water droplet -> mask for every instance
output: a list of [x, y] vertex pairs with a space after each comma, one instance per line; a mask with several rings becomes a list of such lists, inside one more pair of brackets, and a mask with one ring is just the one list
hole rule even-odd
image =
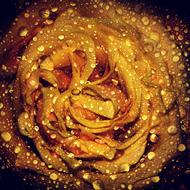
[[37, 160], [33, 160], [33, 164], [35, 165], [39, 163], [38, 162]]
[[177, 133], [177, 127], [173, 125], [172, 125], [168, 127], [167, 130], [169, 134], [174, 135]]
[[59, 35], [58, 38], [59, 40], [63, 40], [64, 39], [64, 35]]
[[143, 121], [147, 120], [148, 116], [146, 115], [142, 115], [142, 120], [145, 120]]
[[0, 103], [0, 108], [1, 110], [4, 106], [3, 103]]
[[35, 131], [39, 131], [39, 127], [37, 126], [35, 126], [34, 129]]
[[21, 150], [19, 146], [16, 146], [14, 150], [14, 151], [17, 155]]
[[186, 28], [185, 30], [184, 28], [184, 33], [187, 34], [188, 32], [188, 28]]
[[28, 13], [24, 13], [24, 17], [27, 18], [31, 17], [30, 16], [30, 14]]
[[105, 9], [108, 10], [109, 10], [110, 6], [109, 8], [109, 5], [106, 5]]
[[91, 53], [95, 50], [93, 48], [89, 48], [89, 52]]
[[120, 185], [123, 190], [126, 186], [125, 184], [124, 184], [122, 184]]
[[120, 15], [124, 14], [123, 13], [122, 9], [121, 8], [117, 8], [119, 9], [116, 9], [116, 13]]
[[141, 20], [142, 22], [145, 26], [149, 25], [150, 22], [148, 17], [144, 16], [144, 18], [143, 16]]
[[57, 137], [56, 134], [51, 134], [50, 137], [51, 139], [55, 139]]
[[160, 52], [157, 52], [154, 54], [156, 58], [160, 57]]
[[100, 112], [102, 109], [103, 111], [103, 107], [99, 107]]
[[38, 46], [37, 50], [40, 52], [43, 52], [45, 48], [43, 47], [45, 46], [42, 45]]
[[113, 174], [114, 175], [110, 175], [110, 178], [113, 180], [117, 179], [117, 175]]
[[173, 61], [174, 62], [178, 62], [180, 59], [180, 57], [176, 55], [175, 56], [174, 55], [172, 59]]
[[26, 28], [22, 27], [19, 29], [19, 35], [20, 37], [24, 37], [27, 36], [28, 32], [28, 30]]
[[100, 9], [99, 12], [102, 13], [105, 11], [102, 9]]
[[166, 91], [165, 90], [161, 90], [161, 95], [165, 95], [166, 93]]
[[80, 84], [82, 85], [86, 82], [84, 80], [80, 80]]
[[69, 4], [74, 7], [76, 6], [76, 3], [72, 2]]
[[130, 169], [130, 165], [127, 163], [123, 163], [125, 164], [121, 164], [120, 167], [120, 171], [123, 172], [128, 172]]
[[143, 163], [139, 166], [142, 168], [146, 167], [145, 166], [145, 164]]
[[161, 55], [164, 55], [162, 56], [166, 55], [167, 51], [166, 53], [166, 50], [162, 50], [161, 53]]
[[178, 38], [181, 42], [183, 39], [184, 39], [182, 35], [179, 35]]
[[3, 111], [1, 111], [0, 114], [1, 116], [5, 116], [6, 113]]
[[160, 69], [163, 73], [164, 71], [165, 73], [166, 69], [165, 67], [161, 67]]
[[50, 179], [55, 180], [59, 179], [58, 178], [58, 175], [55, 173], [51, 173], [50, 175]]
[[103, 184], [103, 182], [99, 180], [97, 180], [92, 183], [94, 190], [103, 190], [104, 189]]
[[153, 133], [153, 134], [150, 135], [150, 140], [153, 144], [154, 143], [158, 142], [158, 136], [157, 135]]
[[9, 142], [10, 141], [12, 137], [10, 133], [8, 132], [3, 132], [1, 133], [1, 137], [5, 142]]
[[1, 70], [7, 71], [7, 66], [3, 64], [1, 68], [3, 69]]
[[53, 24], [54, 21], [50, 19], [46, 19], [43, 23], [46, 25], [50, 25]]
[[[115, 79], [112, 79], [112, 83], [116, 86], [118, 85], [119, 81]], [[116, 93], [113, 91], [112, 90], [111, 94], [115, 93], [114, 94]]]
[[77, 184], [79, 186], [81, 183], [78, 179], [76, 182], [76, 186]]
[[178, 151], [182, 152], [185, 151], [186, 147], [184, 144], [179, 144], [178, 147]]
[[148, 100], [152, 97], [149, 96], [151, 95], [147, 93], [147, 94], [144, 95], [144, 97], [147, 101]]
[[160, 177], [158, 176], [154, 176], [153, 178], [152, 176], [152, 180], [154, 183], [158, 183], [160, 181]]
[[83, 179], [87, 179], [86, 180], [90, 178], [90, 177], [89, 173], [84, 173], [83, 175]]
[[185, 102], [189, 102], [190, 100], [190, 98], [189, 97], [185, 97], [184, 100]]
[[153, 41], [159, 42], [160, 41], [160, 37], [158, 33], [154, 32], [153, 31], [150, 35], [150, 39], [155, 40]]
[[91, 68], [95, 68], [96, 66], [95, 62], [94, 64], [91, 64]]
[[174, 29], [175, 31], [179, 31], [179, 27], [177, 26], [175, 26]]
[[90, 24], [89, 24], [86, 26], [90, 29], [92, 29], [93, 26]]
[[37, 42], [35, 41], [37, 41], [37, 37], [35, 37], [37, 36], [33, 37], [33, 41]]
[[58, 7], [54, 7], [50, 10], [53, 12], [57, 12], [58, 11]]
[[132, 17], [131, 20], [132, 22], [136, 22], [136, 17]]
[[152, 52], [154, 49], [153, 45], [151, 43], [147, 43], [146, 45], [145, 43], [145, 51], [148, 52]]
[[50, 14], [50, 11], [47, 9], [41, 9], [39, 13], [41, 18], [45, 18], [43, 19], [48, 18], [49, 18]]
[[129, 189], [127, 190], [132, 190], [133, 186], [129, 184], [127, 188]]
[[153, 152], [149, 152], [148, 155], [147, 155], [149, 160], [150, 160], [154, 159], [155, 155], [155, 153]]

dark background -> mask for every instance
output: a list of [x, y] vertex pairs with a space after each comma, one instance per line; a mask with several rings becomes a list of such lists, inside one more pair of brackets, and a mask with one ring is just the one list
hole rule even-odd
[[[169, 0], [135, 0], [135, 2], [137, 1], [141, 3], [141, 2], [145, 2], [146, 4], [155, 6], [155, 5], [164, 9], [167, 9], [173, 13], [177, 13], [179, 16], [181, 18], [190, 24], [190, 0], [181, 0], [177, 1]], [[6, 28], [14, 17], [19, 13], [20, 9], [18, 9], [18, 8], [23, 6], [24, 2], [24, 0], [0, 0], [0, 35], [5, 27]], [[31, 190], [36, 189], [43, 189], [45, 188], [34, 187], [30, 187], [23, 183], [20, 178], [18, 173], [13, 173], [10, 171], [3, 170], [0, 168], [0, 190], [12, 190], [12, 189], [16, 190], [31, 189]], [[178, 181], [179, 182], [175, 183], [173, 187], [165, 185], [160, 185], [160, 189], [169, 190], [186, 190], [190, 189], [190, 179], [189, 175], [184, 174], [180, 174], [181, 176]], [[129, 1], [133, 2], [133, 0], [122, 0], [125, 1]], [[2, 164], [0, 159], [0, 166], [1, 168]], [[184, 161], [184, 157], [181, 161], [182, 162]], [[168, 175], [168, 180], [170, 177], [170, 175]], [[184, 187], [183, 185], [179, 184], [184, 184]]]

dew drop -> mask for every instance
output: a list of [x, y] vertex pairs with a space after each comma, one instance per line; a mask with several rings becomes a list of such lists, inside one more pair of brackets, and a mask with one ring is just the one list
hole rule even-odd
[[45, 48], [43, 47], [45, 46], [41, 45], [37, 47], [37, 49], [39, 52], [43, 52]]
[[177, 133], [177, 127], [173, 125], [172, 125], [168, 127], [167, 130], [169, 134], [174, 135]]
[[51, 134], [50, 137], [52, 139], [56, 139], [57, 135], [56, 137], [56, 134]]
[[144, 18], [143, 16], [141, 20], [142, 22], [145, 26], [149, 25], [150, 22], [148, 17], [144, 16]]
[[109, 5], [106, 5], [105, 9], [108, 10], [109, 10], [110, 6], [109, 8]]
[[185, 97], [184, 100], [185, 102], [189, 102], [190, 100], [190, 98], [189, 97]]
[[121, 164], [120, 169], [121, 172], [128, 172], [130, 169], [130, 165], [127, 163], [123, 163], [125, 164]]
[[28, 13], [24, 13], [24, 17], [27, 18], [31, 17], [30, 16], [30, 14]]
[[22, 27], [19, 29], [19, 35], [20, 37], [24, 37], [27, 36], [28, 32], [28, 30], [26, 28]]
[[51, 173], [50, 175], [50, 179], [55, 180], [59, 179], [58, 178], [58, 175], [55, 173]]
[[5, 116], [7, 114], [3, 111], [1, 111], [0, 114], [1, 116]]
[[58, 11], [58, 7], [54, 7], [50, 10], [53, 12], [57, 12]]
[[96, 66], [96, 64], [91, 64], [91, 68], [95, 68]]
[[64, 39], [64, 35], [59, 35], [58, 38], [59, 40], [63, 40]]
[[131, 20], [132, 22], [136, 22], [137, 18], [136, 20], [136, 17], [132, 17]]
[[45, 25], [49, 25], [53, 24], [54, 21], [50, 19], [48, 19], [43, 22]]
[[116, 174], [112, 174], [111, 176], [110, 174], [110, 178], [113, 180], [117, 179], [117, 175]]
[[176, 55], [175, 56], [174, 55], [172, 59], [173, 61], [174, 62], [178, 62], [180, 59], [180, 57]]
[[48, 18], [49, 18], [50, 14], [50, 11], [47, 9], [41, 9], [39, 13], [41, 18], [45, 18], [43, 19]]
[[33, 37], [33, 41], [36, 42], [37, 41], [37, 37], [35, 37], [37, 36]]
[[178, 38], [178, 40], [182, 41], [183, 40], [183, 36], [181, 35], [179, 35]]
[[142, 120], [145, 120], [143, 121], [147, 120], [148, 116], [146, 115], [142, 115]]
[[87, 179], [86, 180], [90, 178], [90, 177], [89, 173], [84, 173], [83, 175], [83, 179]]
[[186, 150], [186, 146], [183, 144], [179, 144], [178, 147], [178, 151], [182, 152]]
[[38, 162], [37, 160], [33, 160], [33, 164], [35, 165], [39, 163]]
[[144, 97], [147, 101], [148, 100], [152, 97], [149, 96], [151, 95], [147, 93], [147, 94], [144, 95]]
[[148, 155], [147, 155], [149, 160], [150, 160], [154, 159], [155, 155], [155, 153], [153, 152], [149, 152]]
[[150, 135], [150, 140], [153, 144], [154, 143], [158, 142], [158, 136], [157, 135], [153, 133], [153, 134]]
[[120, 15], [124, 14], [123, 13], [122, 9], [118, 8], [117, 10], [116, 8], [116, 13]]
[[124, 184], [122, 184], [120, 185], [123, 190], [126, 186], [125, 184]]
[[1, 110], [4, 106], [3, 103], [0, 103], [0, 108]]
[[3, 132], [1, 133], [1, 137], [5, 142], [9, 142], [10, 141], [12, 137], [10, 133], [8, 132]]
[[133, 187], [130, 183], [127, 188], [129, 189], [127, 190], [132, 190]]
[[152, 176], [152, 180], [154, 183], [158, 183], [160, 181], [160, 177], [158, 176], [154, 176], [153, 178]]
[[97, 180], [92, 183], [94, 190], [103, 190], [104, 188], [103, 189], [103, 185], [102, 181], [98, 180]]
[[150, 35], [150, 39], [155, 40], [153, 41], [159, 42], [160, 41], [160, 37], [158, 33], [154, 32], [153, 31]]
[[14, 150], [14, 151], [17, 155], [21, 150], [19, 146], [16, 146]]

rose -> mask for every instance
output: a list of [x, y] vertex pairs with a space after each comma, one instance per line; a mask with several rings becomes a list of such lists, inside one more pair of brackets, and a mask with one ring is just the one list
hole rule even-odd
[[[126, 9], [118, 9], [113, 17], [113, 11], [108, 12], [108, 19], [98, 18], [87, 18], [69, 9], [58, 17], [53, 24], [42, 29], [37, 27], [31, 35], [34, 41], [30, 41], [31, 37], [26, 38], [28, 45], [19, 62], [17, 76], [14, 86], [14, 104], [17, 111], [19, 133], [32, 139], [41, 159], [49, 166], [61, 173], [60, 175], [67, 175], [69, 169], [79, 169], [79, 167], [92, 167], [100, 171], [84, 179], [93, 182], [100, 179], [105, 179], [105, 183], [112, 184], [108, 179], [112, 174], [118, 174], [121, 179], [116, 179], [117, 185], [129, 175], [129, 183], [133, 183], [142, 178], [140, 174], [146, 170], [136, 165], [143, 154], [148, 156], [144, 164], [150, 167], [148, 159], [153, 160], [157, 165], [157, 172], [163, 165], [156, 153], [163, 152], [163, 156], [174, 153], [179, 140], [177, 136], [179, 135], [178, 124], [176, 119], [177, 111], [174, 105], [176, 101], [176, 96], [182, 89], [170, 76], [168, 70], [176, 71], [170, 57], [153, 56], [151, 47], [156, 49], [158, 44], [167, 44], [167, 53], [171, 54], [169, 45], [170, 41], [165, 37], [163, 41], [158, 33], [149, 29], [147, 37], [142, 26], [137, 26], [131, 23], [127, 24], [125, 19]], [[169, 139], [166, 144], [174, 138], [173, 146], [167, 150], [163, 151], [163, 146], [159, 146], [159, 142], [151, 148], [157, 147], [155, 151], [145, 152], [149, 133], [153, 134], [151, 140], [156, 142], [159, 138], [163, 140]], [[162, 129], [164, 125], [174, 126], [175, 132], [171, 137]], [[143, 16], [141, 25], [149, 25], [151, 20]], [[139, 175], [134, 178], [134, 170], [129, 168], [133, 165], [137, 166]], [[68, 67], [72, 67], [72, 77], [66, 72]], [[125, 139], [117, 135], [121, 130], [125, 134]], [[13, 62], [8, 60], [6, 66], [11, 68]], [[90, 158], [95, 160], [81, 161], [85, 158]], [[161, 26], [157, 25], [158, 29], [162, 31]], [[103, 74], [99, 71], [102, 66]], [[152, 176], [150, 172], [145, 176]], [[20, 165], [18, 156], [17, 164]], [[180, 76], [172, 72], [174, 76]], [[99, 172], [106, 174], [102, 176]], [[84, 30], [87, 25], [88, 29]]]

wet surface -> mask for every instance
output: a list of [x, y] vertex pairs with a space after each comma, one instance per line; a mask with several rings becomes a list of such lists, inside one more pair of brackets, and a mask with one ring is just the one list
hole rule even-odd
[[[188, 146], [181, 142], [178, 146], [178, 151], [183, 153], [178, 158], [172, 159], [171, 163], [165, 168], [159, 176], [155, 176], [152, 180], [154, 182], [152, 187], [148, 187], [147, 189], [161, 189], [159, 190], [169, 189], [174, 190], [172, 189], [186, 190], [190, 188], [188, 181], [190, 178], [190, 168], [189, 164], [190, 162]], [[0, 158], [1, 171], [0, 176], [0, 184], [3, 189], [11, 189], [14, 185], [14, 189], [42, 189], [46, 188], [46, 180], [42, 178], [43, 183], [35, 186], [35, 184], [30, 178], [30, 176], [37, 175], [32, 172], [29, 176], [30, 171], [12, 171], [9, 168], [10, 163], [6, 163], [5, 154], [3, 154]], [[188, 11], [187, 6], [184, 6], [186, 2], [174, 3], [170, 4], [170, 2], [164, 1], [156, 2], [152, 1], [148, 6], [156, 6], [163, 8], [167, 7], [168, 9], [167, 14], [172, 12], [172, 14], [176, 12], [181, 16], [175, 18], [184, 18], [184, 22], [190, 18]], [[16, 5], [12, 2], [7, 2], [7, 5], [4, 5], [5, 9], [1, 13], [5, 19], [1, 20], [0, 24], [4, 29], [7, 25], [24, 4], [22, 0], [18, 3], [17, 1]], [[188, 34], [185, 38], [181, 34], [181, 29], [180, 24], [179, 26], [175, 26], [171, 33], [173, 33], [172, 38], [175, 38], [179, 43], [184, 44], [185, 48], [184, 52], [186, 59], [186, 65], [189, 65], [189, 42], [184, 40], [188, 39]], [[8, 132], [1, 133], [1, 137], [5, 143], [11, 142], [12, 135]], [[154, 132], [150, 134], [150, 139], [151, 143], [157, 143], [159, 134]], [[177, 133], [176, 126], [170, 125], [167, 129], [168, 134], [173, 135]], [[28, 35], [28, 31], [24, 26], [18, 32], [19, 37], [24, 37]], [[141, 22], [146, 26], [150, 25], [150, 20], [145, 16], [141, 17]], [[49, 12], [43, 9], [40, 15], [43, 19], [49, 17]], [[149, 151], [147, 155], [149, 160], [154, 160], [155, 155], [154, 151]], [[101, 183], [96, 181], [91, 184], [96, 189], [101, 188]], [[151, 37], [154, 41], [159, 41], [159, 36], [155, 32]], [[180, 55], [174, 55], [172, 61], [178, 63], [180, 59]], [[53, 173], [49, 177], [54, 181], [56, 181], [58, 177], [57, 174]], [[39, 52], [43, 52], [45, 48], [42, 44], [36, 48]], [[156, 54], [155, 52], [155, 57], [159, 57], [161, 55], [165, 55], [166, 52], [163, 51]], [[121, 184], [121, 189], [131, 189], [132, 187], [128, 185], [127, 187], [123, 184]], [[53, 187], [59, 188], [59, 185], [52, 185], [48, 184], [48, 189], [55, 188]], [[19, 147], [15, 147], [14, 151], [17, 155], [20, 151]], [[143, 115], [141, 120], [146, 121], [148, 115]], [[189, 136], [188, 135], [184, 134], [184, 139], [188, 142]], [[184, 27], [183, 33], [188, 33], [188, 27]], [[60, 41], [64, 40], [64, 36], [59, 35], [58, 38]], [[149, 51], [153, 48], [151, 46], [147, 46], [147, 51]], [[189, 102], [189, 98], [188, 96], [184, 98], [186, 102]], [[117, 10], [117, 14], [122, 14], [121, 10]], [[1, 117], [6, 114], [1, 110]], [[166, 20], [166, 24], [172, 20], [170, 19]], [[3, 109], [3, 104], [0, 104], [0, 109]], [[165, 95], [165, 92], [161, 92], [162, 95]], [[47, 23], [51, 25], [51, 20]], [[148, 94], [145, 98], [149, 99]], [[169, 32], [172, 29], [168, 28]], [[159, 10], [157, 14], [160, 14]], [[7, 12], [10, 13], [7, 16]], [[180, 67], [184, 67], [182, 64]], [[31, 85], [35, 85], [33, 82]], [[68, 187], [62, 187], [66, 189]], [[1, 8], [4, 6], [0, 6]], [[8, 162], [10, 162], [8, 158]]]

